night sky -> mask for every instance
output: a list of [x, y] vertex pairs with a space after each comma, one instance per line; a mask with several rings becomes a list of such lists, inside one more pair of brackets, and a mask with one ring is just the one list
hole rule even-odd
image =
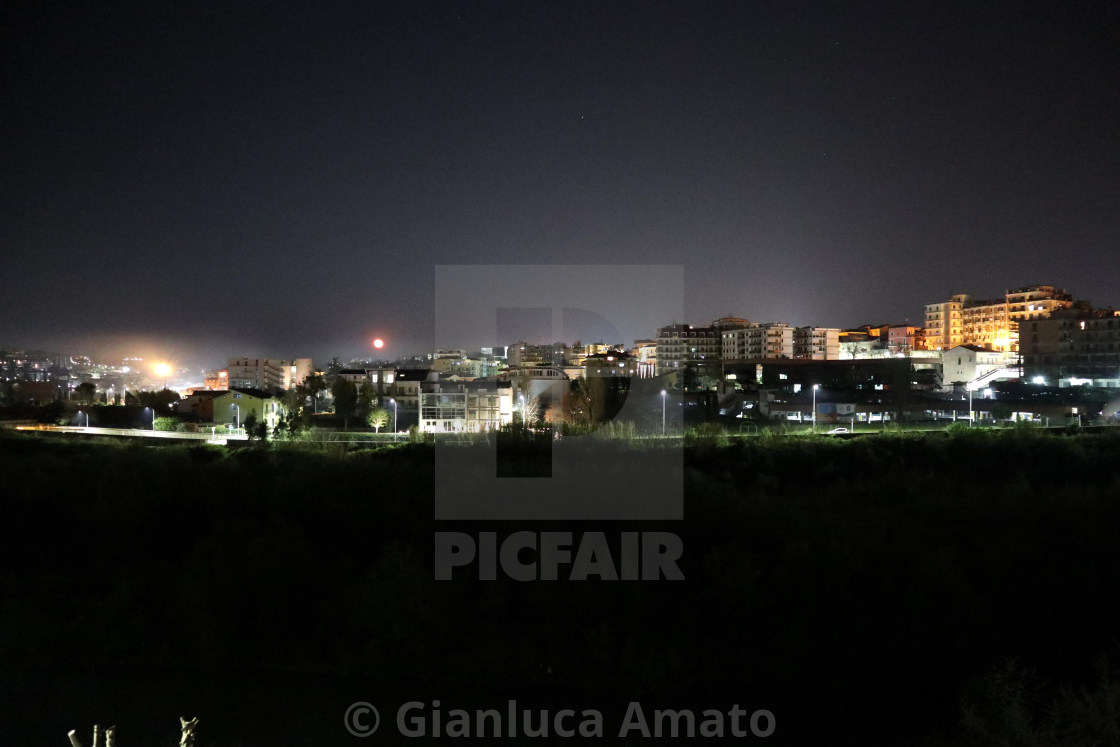
[[[1120, 11], [1115, 1], [1058, 3], [943, 2], [639, 2], [81, 3], [9, 2], [1, 10], [0, 237], [4, 267], [0, 311], [0, 346], [65, 347], [68, 353], [124, 350], [215, 366], [231, 355], [345, 357], [368, 353], [375, 333], [391, 342], [384, 353], [424, 352], [432, 345], [434, 268], [443, 264], [683, 264], [686, 319], [620, 320], [626, 343], [674, 320], [701, 324], [723, 315], [829, 326], [922, 319], [923, 305], [958, 291], [993, 297], [1022, 284], [1053, 283], [1100, 306], [1120, 304]], [[643, 293], [619, 275], [617, 294]]]

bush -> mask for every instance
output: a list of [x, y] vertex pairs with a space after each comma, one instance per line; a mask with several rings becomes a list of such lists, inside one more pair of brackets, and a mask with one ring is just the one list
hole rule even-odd
[[180, 422], [177, 418], [171, 417], [157, 417], [154, 422], [154, 430], [168, 432], [180, 431]]
[[685, 437], [685, 445], [695, 447], [715, 447], [728, 445], [729, 439], [725, 428], [717, 423], [703, 423], [688, 431]]

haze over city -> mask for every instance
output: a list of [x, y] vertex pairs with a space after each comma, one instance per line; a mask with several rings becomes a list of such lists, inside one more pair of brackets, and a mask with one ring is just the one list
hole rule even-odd
[[[18, 4], [3, 11], [4, 111], [0, 228], [8, 272], [0, 307], [0, 343], [109, 355], [149, 354], [196, 366], [220, 364], [228, 355], [370, 356], [373, 336], [386, 338], [385, 357], [428, 350], [432, 344], [434, 267], [446, 264], [680, 264], [685, 276], [685, 319], [621, 319], [619, 340], [628, 343], [676, 320], [701, 324], [725, 315], [839, 327], [870, 323], [920, 323], [923, 305], [959, 292], [995, 297], [1016, 286], [1050, 282], [1098, 305], [1116, 305], [1120, 147], [1120, 48], [1115, 44], [1120, 11], [1114, 3], [1042, 4], [518, 3], [430, 3], [188, 6]], [[618, 294], [643, 293], [622, 274], [615, 279]]]

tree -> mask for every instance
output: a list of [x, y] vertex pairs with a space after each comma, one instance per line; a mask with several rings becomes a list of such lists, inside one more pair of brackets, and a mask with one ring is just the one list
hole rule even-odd
[[907, 356], [906, 358], [893, 360], [888, 363], [887, 378], [890, 394], [894, 407], [894, 422], [898, 424], [903, 422], [904, 416], [911, 403], [914, 386], [915, 371], [912, 360]]
[[931, 368], [925, 369], [918, 369], [913, 372], [916, 385], [919, 389], [927, 391], [935, 391], [941, 388], [941, 375], [939, 371]]
[[297, 386], [297, 391], [301, 392], [303, 399], [301, 404], [306, 404], [307, 399], [310, 399], [312, 404], [312, 412], [317, 412], [317, 405], [319, 397], [323, 392], [327, 390], [327, 385], [326, 381], [322, 375], [318, 373], [312, 373], [306, 377], [302, 383]]
[[168, 413], [172, 404], [180, 401], [180, 397], [178, 393], [166, 388], [159, 391], [141, 391], [136, 393], [135, 397], [136, 403], [144, 407], [150, 407], [155, 409], [160, 413]]
[[366, 417], [366, 423], [371, 427], [375, 427], [375, 432], [379, 432], [380, 427], [386, 426], [388, 422], [390, 413], [382, 407], [373, 407]]
[[531, 396], [524, 399], [522, 403], [522, 418], [525, 425], [530, 426], [534, 424], [539, 420], [541, 409], [540, 399], [536, 396]]
[[251, 441], [256, 440], [263, 442], [267, 440], [269, 433], [266, 421], [257, 417], [256, 413], [250, 413], [246, 418], [244, 422], [244, 426], [246, 433]]
[[89, 405], [93, 403], [96, 396], [96, 386], [90, 382], [83, 382], [76, 387], [75, 392], [75, 396], [78, 402], [85, 405]]
[[358, 389], [358, 397], [357, 408], [360, 414], [369, 415], [375, 407], [375, 403], [377, 395], [376, 389], [370, 381], [364, 381]]
[[580, 386], [578, 379], [573, 384], [570, 390], [564, 394], [562, 405], [562, 420], [569, 425], [578, 425], [585, 426], [591, 423], [591, 399], [585, 387]]
[[354, 414], [358, 400], [358, 391], [354, 383], [341, 378], [336, 378], [331, 388], [334, 403], [335, 413], [344, 416], [344, 430], [348, 422], [348, 418]]

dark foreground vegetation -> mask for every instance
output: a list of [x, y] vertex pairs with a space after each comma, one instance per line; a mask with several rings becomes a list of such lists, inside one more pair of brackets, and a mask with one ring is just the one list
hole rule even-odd
[[[631, 699], [653, 708], [771, 709], [778, 721], [773, 744], [1115, 744], [1120, 738], [1120, 462], [1120, 434], [1049, 435], [1031, 431], [997, 433], [978, 430], [923, 437], [890, 435], [853, 440], [775, 438], [728, 446], [699, 440], [685, 450], [685, 521], [588, 525], [434, 522], [432, 446], [408, 443], [372, 451], [345, 451], [343, 445], [251, 447], [229, 452], [201, 446], [161, 447], [13, 436], [0, 438], [0, 692], [5, 692], [0, 744], [62, 744], [68, 729], [115, 723], [123, 747], [175, 744], [178, 716], [200, 716], [199, 745], [354, 744], [341, 719], [351, 702], [364, 699], [382, 707], [378, 744], [394, 743], [396, 708], [409, 699], [465, 707], [599, 708], [612, 737]], [[432, 532], [492, 530], [505, 534], [518, 530], [673, 530], [683, 537], [685, 582], [433, 582]]]

